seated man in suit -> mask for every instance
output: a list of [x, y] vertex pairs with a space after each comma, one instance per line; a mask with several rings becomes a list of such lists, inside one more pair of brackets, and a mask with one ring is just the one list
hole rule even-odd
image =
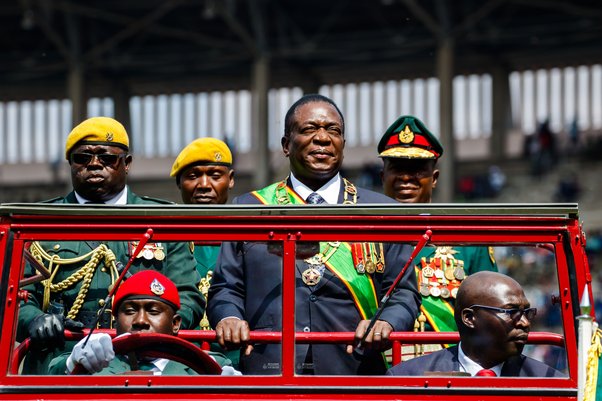
[[[154, 333], [167, 334], [176, 336], [180, 329], [181, 317], [178, 313], [181, 305], [178, 291], [174, 283], [165, 276], [153, 270], [146, 270], [134, 274], [121, 285], [113, 298], [112, 312], [116, 319], [116, 332], [118, 336], [129, 333]], [[160, 358], [149, 360], [128, 360], [127, 356], [115, 356], [112, 341], [109, 335], [105, 333], [93, 333], [85, 345], [86, 338], [77, 343], [70, 354], [64, 354], [52, 360], [49, 366], [49, 374], [70, 374], [77, 364], [81, 364], [86, 371], [103, 375], [116, 374], [137, 370], [145, 370], [152, 371], [154, 375], [193, 375], [197, 374], [194, 370], [180, 363], [166, 359]], [[237, 374], [230, 366], [222, 374]]]
[[475, 376], [563, 377], [562, 373], [543, 363], [523, 355], [522, 350], [526, 344], [531, 322], [536, 314], [536, 308], [531, 308], [522, 288], [514, 279], [500, 273], [488, 271], [481, 271], [467, 277], [459, 287], [454, 311], [454, 315], [460, 336], [460, 343], [456, 346], [448, 348], [398, 364], [387, 371], [387, 375], [400, 376], [423, 375], [427, 372], [439, 372], [443, 375], [457, 374], [459, 372]]

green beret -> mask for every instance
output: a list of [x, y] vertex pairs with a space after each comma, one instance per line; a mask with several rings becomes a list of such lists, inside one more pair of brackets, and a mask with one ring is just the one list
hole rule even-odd
[[384, 158], [436, 159], [438, 159], [443, 153], [443, 147], [439, 141], [426, 127], [418, 118], [411, 116], [401, 116], [389, 127], [379, 142], [378, 147], [379, 157]]
[[214, 138], [199, 138], [192, 142], [183, 149], [177, 157], [172, 167], [170, 176], [174, 177], [181, 173], [188, 165], [196, 164], [232, 166], [232, 153], [226, 144], [221, 140]]
[[114, 119], [107, 117], [92, 117], [82, 122], [74, 128], [67, 137], [65, 151], [65, 157], [69, 160], [69, 155], [72, 149], [77, 145], [83, 144], [104, 145], [118, 146], [127, 151], [129, 150], [129, 137], [123, 125]]

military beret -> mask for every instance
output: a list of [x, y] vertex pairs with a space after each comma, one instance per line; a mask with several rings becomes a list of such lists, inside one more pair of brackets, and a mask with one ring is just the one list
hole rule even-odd
[[69, 160], [69, 155], [72, 149], [77, 145], [81, 144], [108, 145], [122, 147], [125, 151], [129, 150], [129, 137], [123, 125], [114, 119], [107, 117], [92, 117], [82, 122], [74, 128], [67, 137], [65, 151], [65, 157]]
[[401, 116], [388, 128], [378, 144], [379, 157], [384, 158], [436, 159], [437, 159], [443, 154], [443, 147], [439, 141], [426, 127], [418, 118], [411, 116]]
[[144, 270], [133, 275], [122, 283], [114, 295], [112, 305], [112, 312], [116, 317], [120, 303], [126, 299], [153, 299], [161, 301], [167, 304], [176, 310], [180, 309], [180, 297], [176, 285], [168, 278], [162, 274], [154, 270]]
[[174, 177], [181, 173], [183, 169], [192, 164], [219, 165], [228, 166], [232, 166], [232, 154], [225, 142], [215, 138], [198, 138], [184, 148], [177, 157], [172, 167], [170, 176]]

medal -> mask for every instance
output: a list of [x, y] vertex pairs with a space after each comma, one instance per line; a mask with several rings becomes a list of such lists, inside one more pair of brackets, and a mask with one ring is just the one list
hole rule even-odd
[[421, 295], [425, 297], [430, 295], [429, 286], [426, 284], [422, 284], [419, 291]]
[[430, 295], [432, 295], [434, 297], [439, 297], [441, 294], [441, 292], [440, 288], [436, 286], [432, 286], [431, 288], [430, 286]]
[[384, 271], [384, 263], [380, 262], [379, 261], [376, 265], [376, 272], [381, 273], [385, 272]]
[[158, 261], [162, 261], [165, 257], [165, 254], [161, 248], [156, 248], [153, 253], [154, 254], [154, 258], [158, 260]]
[[360, 274], [364, 274], [366, 272], [365, 267], [361, 262], [354, 267], [356, 267], [356, 271]]
[[425, 266], [427, 267], [423, 268], [422, 273], [425, 278], [429, 278], [433, 276], [434, 274], [434, 270], [429, 266]]
[[302, 272], [302, 279], [305, 284], [309, 286], [315, 286], [320, 281], [322, 276], [321, 272], [317, 269], [313, 267], [311, 267]]
[[441, 297], [445, 298], [449, 298], [450, 296], [450, 292], [448, 288], [444, 286], [444, 287], [441, 288], [440, 293], [441, 293]]
[[434, 272], [435, 277], [438, 279], [442, 279], [444, 278], [444, 274], [442, 270], [440, 269], [435, 269]]
[[375, 272], [376, 267], [374, 263], [371, 261], [367, 261], [366, 264], [365, 268], [367, 273], [371, 274]]
[[446, 279], [450, 281], [454, 279], [455, 278], [454, 274], [454, 270], [453, 267], [448, 265], [445, 269], [444, 271], [444, 275]]
[[454, 298], [456, 298], [458, 290], [458, 287], [454, 287], [451, 291], [451, 296]]
[[457, 280], [462, 281], [465, 277], [465, 273], [463, 268], [461, 267], [456, 267], [458, 268], [454, 269], [454, 276]]
[[154, 258], [154, 254], [152, 249], [145, 247], [142, 253], [142, 257], [143, 257], [148, 260], [150, 260]]

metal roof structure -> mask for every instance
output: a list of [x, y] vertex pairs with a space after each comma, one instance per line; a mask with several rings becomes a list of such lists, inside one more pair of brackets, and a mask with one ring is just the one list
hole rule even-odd
[[296, 86], [313, 89], [325, 84], [365, 81], [404, 77], [434, 76], [437, 50], [443, 38], [451, 39], [454, 51], [454, 70], [456, 74], [482, 73], [497, 65], [510, 70], [545, 68], [554, 66], [602, 63], [602, 6], [598, 0], [422, 0], [295, 0], [86, 0], [11, 0], [0, 3], [0, 101], [67, 97], [67, 83], [73, 69], [83, 69], [87, 96], [107, 96], [117, 84], [126, 86], [130, 94], [176, 93], [180, 91], [240, 89], [252, 87], [252, 66], [259, 59], [268, 60], [270, 86]]

